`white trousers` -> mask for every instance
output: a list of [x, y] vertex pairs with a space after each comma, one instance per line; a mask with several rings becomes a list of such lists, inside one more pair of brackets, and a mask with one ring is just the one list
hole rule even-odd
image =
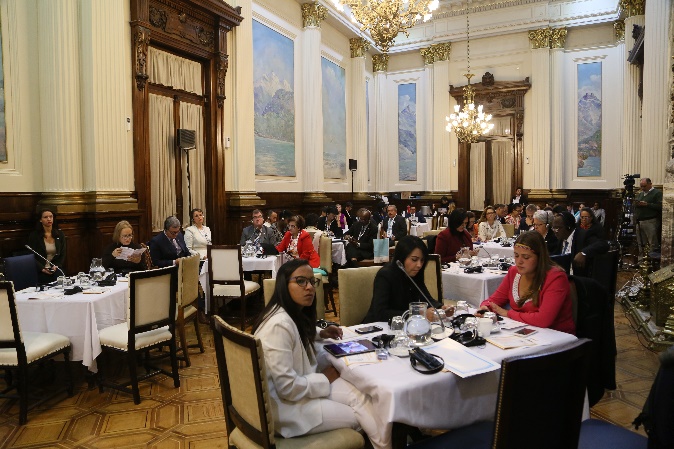
[[355, 430], [363, 430], [369, 438], [374, 448], [379, 449], [391, 449], [391, 433], [384, 430], [388, 427], [379, 422], [373, 410], [371, 398], [357, 390], [352, 384], [339, 377], [331, 386], [331, 392], [327, 399], [320, 399], [323, 423], [310, 430], [307, 434], [313, 434], [343, 428], [351, 428]]

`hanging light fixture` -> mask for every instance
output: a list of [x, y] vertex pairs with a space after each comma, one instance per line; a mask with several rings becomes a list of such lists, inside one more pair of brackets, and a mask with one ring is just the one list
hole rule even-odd
[[492, 114], [486, 115], [483, 111], [483, 105], [475, 107], [474, 100], [474, 91], [470, 83], [471, 79], [474, 75], [470, 71], [470, 46], [469, 9], [468, 6], [466, 11], [467, 33], [467, 73], [463, 75], [469, 80], [467, 84], [463, 89], [463, 98], [464, 106], [462, 111], [457, 103], [454, 107], [455, 112], [446, 118], [447, 122], [446, 130], [449, 132], [455, 132], [460, 143], [473, 143], [477, 142], [480, 136], [489, 132], [493, 129], [494, 124], [489, 123], [492, 118]]
[[337, 10], [344, 11], [345, 5], [351, 10], [352, 20], [359, 23], [362, 31], [368, 31], [377, 46], [383, 52], [387, 54], [397, 35], [402, 32], [409, 38], [408, 29], [414, 26], [421, 18], [425, 22], [431, 19], [433, 11], [439, 7], [439, 0], [332, 0]]

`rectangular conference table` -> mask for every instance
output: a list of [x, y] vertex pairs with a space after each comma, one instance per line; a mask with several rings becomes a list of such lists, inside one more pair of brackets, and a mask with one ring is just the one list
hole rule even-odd
[[[338, 370], [342, 378], [353, 384], [358, 390], [371, 396], [378, 420], [388, 433], [393, 431], [393, 422], [422, 428], [439, 429], [455, 429], [480, 421], [493, 420], [496, 406], [500, 369], [470, 377], [463, 378], [451, 372], [444, 372], [428, 375], [418, 373], [411, 367], [409, 359], [390, 356], [387, 360], [372, 364], [348, 366], [344, 358], [336, 358], [322, 351], [321, 356], [326, 357]], [[500, 364], [504, 358], [518, 355], [531, 354], [562, 346], [576, 340], [575, 336], [549, 329], [539, 329], [534, 336], [542, 345], [504, 350], [488, 343], [483, 347], [464, 348], [478, 356]], [[440, 343], [424, 347], [427, 351], [443, 357], [445, 361], [452, 360], [452, 346], [455, 342]], [[512, 330], [502, 330], [492, 335], [496, 336], [512, 333]], [[375, 323], [390, 333], [387, 323]], [[372, 338], [375, 334], [353, 337], [353, 339]], [[590, 417], [586, 400], [585, 416]]]
[[[71, 361], [81, 361], [92, 373], [97, 371], [95, 358], [102, 352], [99, 339], [99, 330], [126, 321], [128, 307], [128, 282], [119, 280], [114, 287], [96, 287], [95, 291], [104, 291], [98, 294], [88, 293], [79, 293], [67, 296], [57, 289], [53, 288], [45, 292], [36, 293], [32, 287], [15, 293], [18, 317], [22, 331], [57, 333], [69, 338], [72, 344]], [[42, 293], [48, 293], [44, 299], [32, 299]]]
[[468, 274], [463, 271], [463, 268], [459, 268], [457, 263], [453, 263], [449, 269], [443, 269], [441, 273], [443, 290], [443, 299], [461, 300], [466, 301], [473, 307], [479, 307], [479, 304], [496, 291], [505, 276], [506, 272], [495, 271], [484, 269], [482, 273], [472, 273]]

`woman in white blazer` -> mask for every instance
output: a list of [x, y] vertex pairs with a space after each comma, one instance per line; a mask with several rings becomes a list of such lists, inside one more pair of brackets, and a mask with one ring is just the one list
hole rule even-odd
[[186, 246], [192, 251], [199, 253], [201, 259], [205, 259], [207, 256], [207, 246], [211, 244], [211, 231], [205, 224], [205, 217], [201, 209], [195, 208], [190, 213], [192, 225], [185, 229], [184, 237]]
[[[340, 377], [339, 373], [333, 366], [328, 364], [324, 353], [318, 351], [314, 343], [316, 339], [315, 280], [312, 268], [305, 259], [295, 259], [284, 264], [277, 273], [275, 290], [270, 301], [253, 327], [253, 332], [261, 341], [264, 353], [272, 412], [276, 432], [286, 438], [349, 427], [358, 430], [362, 429], [370, 438], [375, 448], [390, 448], [390, 436], [378, 434], [385, 426], [376, 420], [370, 397], [360, 392], [352, 385]], [[340, 338], [343, 332], [337, 327], [331, 326], [320, 331], [318, 338]], [[319, 369], [319, 358], [323, 366]]]

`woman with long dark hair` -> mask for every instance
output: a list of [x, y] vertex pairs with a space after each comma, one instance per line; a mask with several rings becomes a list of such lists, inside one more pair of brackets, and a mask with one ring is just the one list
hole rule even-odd
[[[372, 407], [371, 399], [342, 378], [334, 366], [328, 366], [319, 371], [316, 343], [317, 336], [316, 327], [315, 292], [316, 284], [312, 268], [305, 259], [295, 259], [281, 266], [277, 274], [275, 288], [272, 297], [253, 327], [253, 333], [261, 340], [265, 360], [269, 393], [272, 404], [271, 409], [276, 431], [285, 438], [317, 433], [349, 427], [357, 430], [363, 428], [376, 448], [390, 448], [390, 436], [382, 435], [383, 423], [377, 423]], [[330, 326], [318, 333], [318, 338], [341, 338], [343, 332], [338, 327]]]
[[[480, 309], [493, 311], [500, 315], [528, 324], [540, 327], [553, 329], [575, 335], [575, 326], [572, 313], [572, 303], [569, 294], [570, 287], [565, 271], [550, 260], [545, 241], [540, 233], [535, 231], [521, 233], [513, 246], [515, 265], [509, 269], [508, 273], [495, 293], [482, 303]], [[505, 309], [507, 303], [510, 307], [509, 311]]]
[[[64, 233], [59, 229], [55, 220], [55, 215], [54, 211], [48, 208], [43, 208], [39, 215], [39, 220], [34, 231], [29, 235], [28, 244], [33, 250], [42, 256], [42, 258], [35, 256], [36, 266], [38, 273], [38, 282], [41, 284], [49, 283], [57, 280], [61, 273], [57, 268], [63, 269], [66, 253], [66, 241]], [[48, 263], [43, 259], [48, 259]]]
[[454, 210], [449, 217], [448, 227], [439, 233], [436, 240], [435, 252], [439, 254], [443, 263], [456, 261], [456, 254], [464, 247], [468, 247], [471, 251], [471, 255], [477, 255], [477, 251], [473, 251], [473, 245], [472, 238], [466, 229], [469, 222], [466, 211], [460, 208]]

